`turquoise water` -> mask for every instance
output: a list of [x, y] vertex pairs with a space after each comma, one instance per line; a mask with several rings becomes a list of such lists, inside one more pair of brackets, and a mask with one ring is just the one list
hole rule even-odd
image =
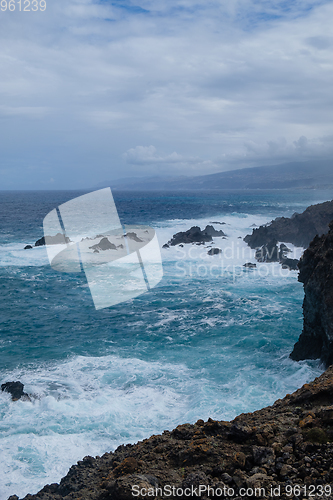
[[[20, 496], [38, 491], [44, 484], [60, 480], [70, 466], [85, 455], [99, 455], [125, 442], [133, 442], [185, 422], [194, 422], [199, 418], [231, 419], [241, 412], [254, 410], [269, 404], [318, 375], [323, 369], [315, 362], [293, 363], [288, 356], [301, 331], [303, 290], [295, 272], [282, 272], [278, 264], [260, 265], [254, 270], [245, 270], [243, 263], [253, 261], [253, 253], [241, 239], [252, 230], [252, 224], [261, 225], [278, 216], [288, 216], [304, 210], [308, 205], [332, 199], [333, 192], [316, 191], [236, 193], [113, 193], [122, 223], [150, 224], [155, 228], [161, 247], [176, 232], [196, 224], [202, 227], [213, 221], [225, 222], [222, 228], [228, 239], [214, 238], [214, 244], [223, 250], [223, 254], [207, 258], [207, 249], [196, 246], [162, 249], [164, 277], [157, 287], [135, 299], [107, 309], [95, 311], [84, 274], [68, 275], [51, 270], [44, 247], [22, 250], [43, 235], [42, 224], [44, 216], [58, 205], [81, 194], [77, 192], [0, 192], [1, 225], [0, 230], [0, 353], [1, 382], [20, 379], [33, 397], [32, 402], [11, 402], [8, 394], [0, 393], [0, 445], [3, 467], [0, 473], [0, 499], [16, 493]], [[292, 248], [295, 258], [302, 254], [302, 249]]]

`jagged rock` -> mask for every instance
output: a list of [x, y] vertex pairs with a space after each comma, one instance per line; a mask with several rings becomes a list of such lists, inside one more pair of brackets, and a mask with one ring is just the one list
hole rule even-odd
[[207, 225], [204, 230], [197, 226], [193, 226], [188, 230], [184, 232], [179, 232], [174, 235], [171, 240], [167, 243], [169, 246], [173, 246], [185, 243], [200, 243], [211, 242], [213, 236], [226, 236], [222, 230], [216, 230], [212, 225]]
[[169, 248], [169, 245], [167, 243], [163, 245], [162, 248]]
[[94, 253], [97, 249], [97, 252], [101, 250], [102, 251], [109, 250], [111, 249], [116, 250], [117, 248], [114, 244], [109, 241], [108, 238], [104, 237], [100, 240], [100, 242], [88, 248], [95, 250], [94, 251]]
[[217, 255], [223, 252], [222, 251], [220, 248], [211, 248], [207, 253], [207, 254], [212, 256], [213, 255]]
[[216, 237], [225, 236], [224, 232], [221, 230], [217, 230], [211, 225], [206, 225], [205, 229], [203, 231], [204, 234], [207, 234], [213, 237], [215, 236]]
[[10, 393], [13, 401], [16, 401], [22, 398], [30, 400], [30, 398], [28, 394], [23, 391], [24, 387], [24, 383], [23, 385], [20, 381], [13, 382], [15, 381], [11, 382], [7, 382], [1, 385], [1, 389], [2, 391]]
[[304, 359], [319, 359], [327, 366], [333, 363], [333, 220], [329, 226], [329, 232], [321, 237], [317, 236], [314, 238], [309, 247], [304, 253], [298, 265], [300, 271], [298, 279], [304, 284], [304, 290], [305, 294], [303, 304], [303, 331], [290, 356], [294, 360], [298, 361]]
[[290, 218], [281, 217], [277, 218], [269, 224], [253, 230], [251, 235], [247, 235], [243, 240], [253, 249], [264, 246], [273, 239], [277, 241], [283, 241], [291, 243], [296, 246], [306, 248], [310, 242], [317, 234], [322, 235], [327, 232], [329, 223], [333, 218], [333, 200], [327, 202], [310, 206], [302, 214], [295, 214]]
[[69, 238], [65, 236], [61, 233], [58, 233], [54, 236], [44, 236], [35, 242], [35, 247], [42, 246], [46, 244], [45, 240], [47, 239], [47, 243], [48, 245], [53, 244], [62, 244], [71, 242], [70, 238]]
[[252, 263], [248, 262], [250, 263], [246, 263], [242, 266], [244, 267], [249, 268], [256, 268], [256, 264], [254, 263]]
[[23, 248], [26, 249], [31, 249], [34, 248], [30, 245], [27, 245]]
[[143, 242], [143, 240], [139, 238], [135, 232], [129, 232], [125, 235], [129, 238], [132, 239], [137, 242]]
[[278, 246], [277, 241], [278, 240], [272, 239], [265, 245], [257, 249], [255, 253], [255, 257], [258, 262], [281, 262], [283, 269], [296, 270], [298, 269], [298, 259], [290, 259], [286, 256], [291, 250], [283, 243]]

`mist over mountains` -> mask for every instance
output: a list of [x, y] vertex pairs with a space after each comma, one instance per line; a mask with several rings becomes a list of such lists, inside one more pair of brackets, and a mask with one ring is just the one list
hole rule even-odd
[[109, 186], [114, 190], [168, 190], [173, 191], [182, 190], [219, 190], [226, 189], [230, 190], [273, 189], [326, 189], [333, 188], [333, 160], [319, 160], [303, 162], [293, 162], [270, 166], [246, 168], [199, 176], [181, 176], [177, 177], [159, 176], [127, 178], [99, 183], [95, 188], [101, 188]]

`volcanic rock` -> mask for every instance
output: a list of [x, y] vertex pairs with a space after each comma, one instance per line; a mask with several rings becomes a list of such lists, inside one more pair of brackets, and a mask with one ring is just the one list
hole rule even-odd
[[219, 248], [211, 248], [207, 253], [212, 256], [212, 255], [216, 255], [222, 253], [222, 250]]
[[44, 236], [35, 242], [35, 247], [42, 246], [46, 244], [46, 238], [47, 240], [47, 244], [63, 244], [71, 242], [70, 238], [69, 238], [65, 236], [61, 233], [58, 233], [54, 236], [48, 236], [44, 237]]
[[316, 235], [322, 235], [327, 232], [329, 223], [333, 218], [333, 200], [323, 203], [310, 206], [302, 214], [294, 214], [291, 218], [281, 217], [275, 219], [269, 224], [253, 230], [251, 235], [247, 235], [243, 240], [253, 249], [264, 246], [273, 239], [277, 241], [282, 241], [291, 243], [296, 246], [306, 248]]
[[197, 226], [193, 226], [188, 230], [184, 232], [179, 232], [173, 235], [172, 239], [167, 243], [169, 246], [173, 246], [178, 245], [184, 243], [200, 243], [211, 242], [213, 236], [226, 236], [222, 230], [216, 230], [212, 225], [207, 225], [204, 230]]
[[135, 232], [129, 232], [125, 235], [129, 238], [132, 239], [137, 242], [142, 242], [143, 240], [139, 238]]
[[328, 234], [321, 236], [316, 236], [311, 243], [308, 249], [304, 253], [298, 265], [300, 271], [298, 280], [304, 284], [304, 290], [305, 294], [303, 304], [303, 331], [290, 356], [293, 360], [314, 359], [320, 358], [326, 367], [333, 363], [333, 220], [329, 226], [329, 230]]
[[1, 385], [1, 389], [2, 391], [10, 393], [13, 401], [16, 401], [22, 398], [30, 400], [30, 398], [28, 394], [23, 391], [24, 387], [24, 383], [23, 385], [20, 381], [13, 382], [15, 381], [11, 382], [7, 382]]
[[116, 250], [117, 248], [114, 244], [109, 241], [108, 238], [104, 237], [100, 240], [100, 242], [88, 248], [93, 249], [99, 251], [103, 251], [111, 249]]

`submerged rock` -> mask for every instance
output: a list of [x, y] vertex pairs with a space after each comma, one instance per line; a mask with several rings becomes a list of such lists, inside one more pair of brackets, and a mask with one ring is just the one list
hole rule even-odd
[[256, 268], [256, 264], [254, 263], [252, 263], [248, 262], [250, 263], [246, 263], [242, 266], [244, 267], [249, 268]]
[[321, 237], [317, 236], [314, 238], [309, 247], [304, 253], [298, 265], [300, 271], [298, 279], [304, 284], [304, 290], [305, 294], [303, 304], [303, 331], [290, 356], [292, 359], [297, 361], [305, 359], [320, 359], [327, 367], [333, 363], [333, 220], [329, 226], [329, 232]]
[[26, 249], [31, 249], [34, 248], [30, 245], [27, 245], [23, 248]]

